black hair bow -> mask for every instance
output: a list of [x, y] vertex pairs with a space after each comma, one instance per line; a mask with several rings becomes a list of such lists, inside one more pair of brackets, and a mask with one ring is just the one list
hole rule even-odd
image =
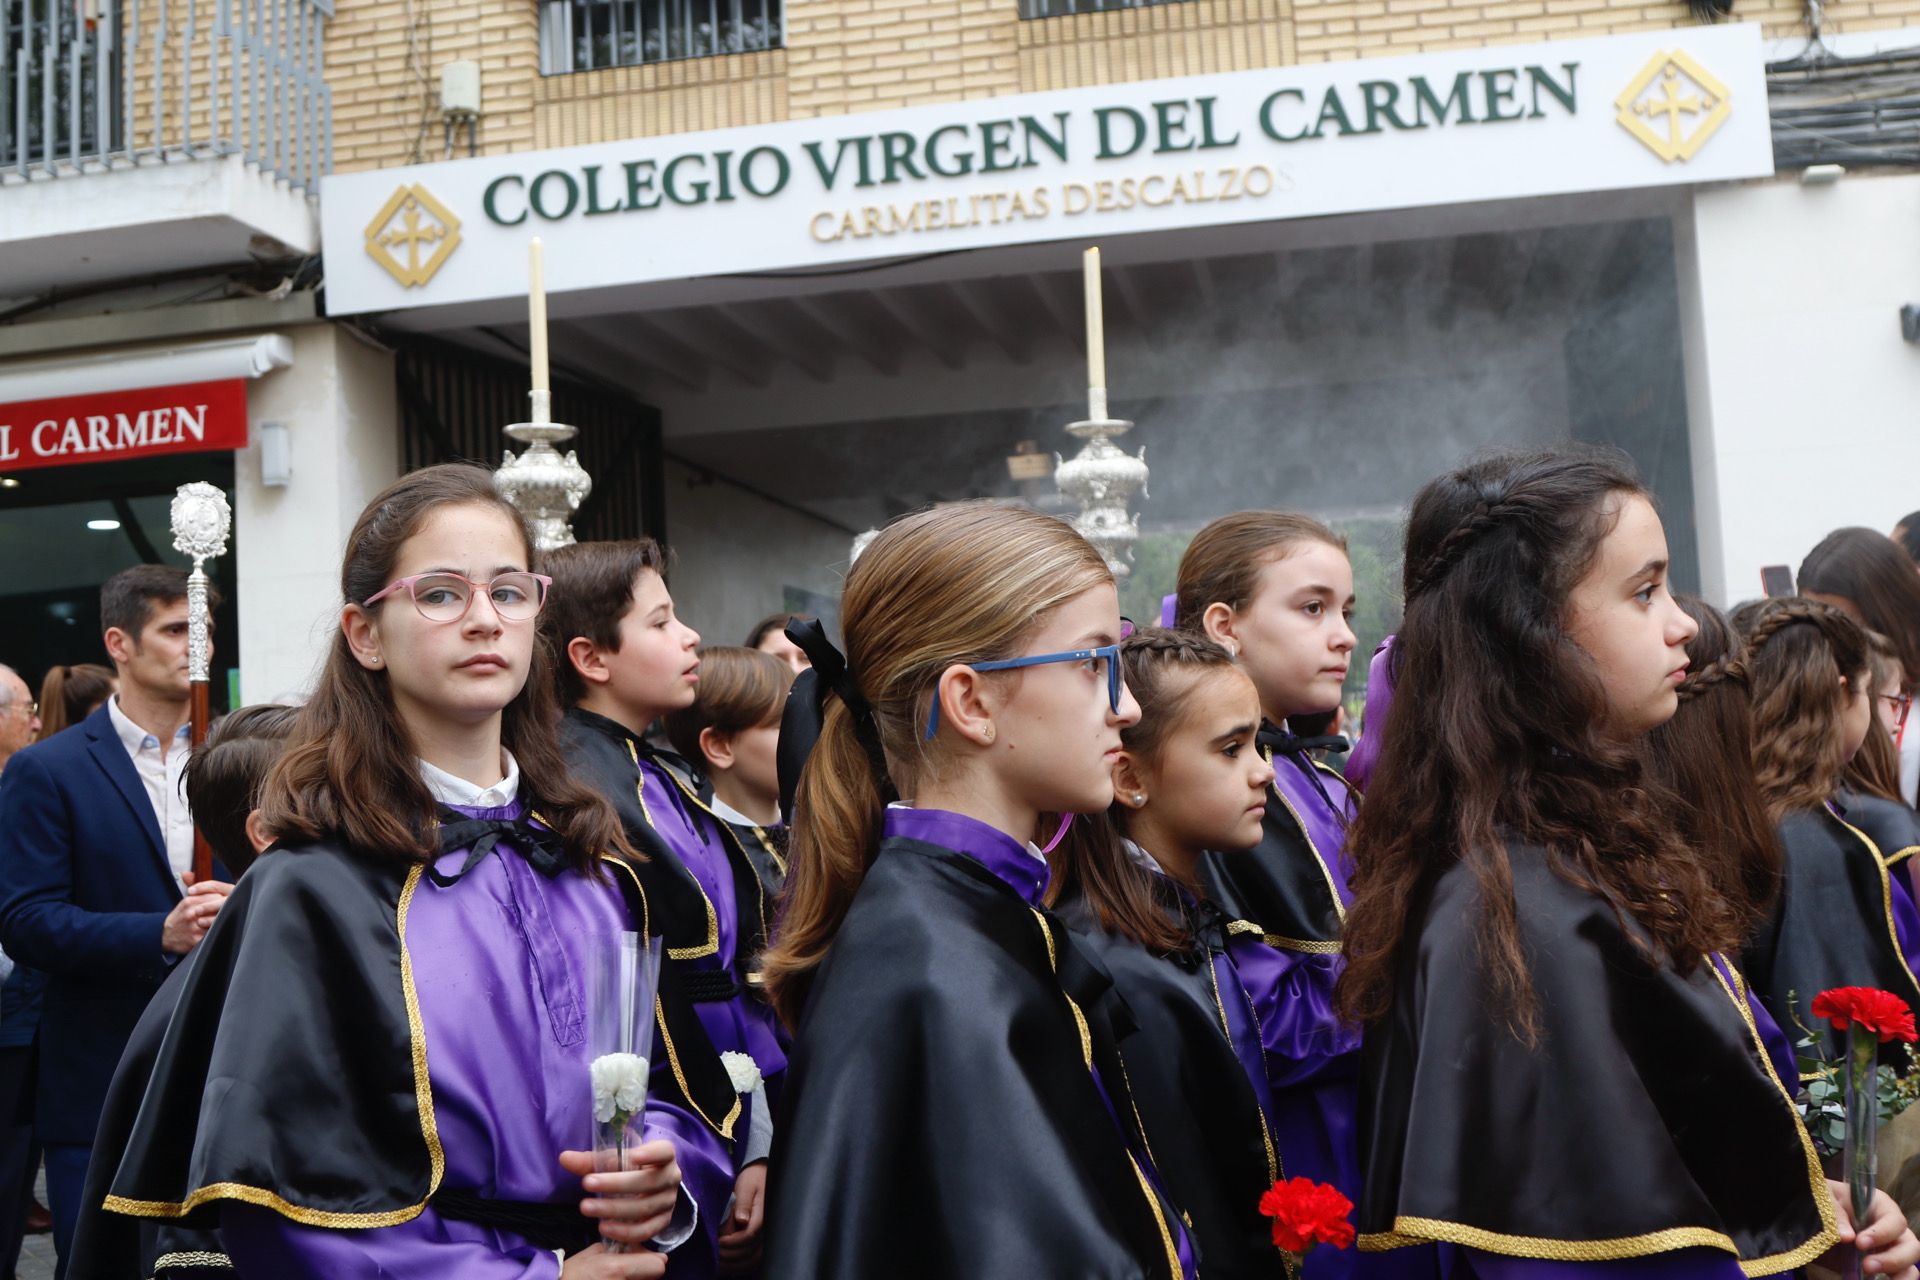
[[789, 693], [776, 750], [782, 813], [790, 824], [794, 817], [794, 798], [801, 772], [822, 730], [826, 697], [830, 693], [839, 698], [852, 714], [856, 733], [871, 762], [877, 778], [886, 778], [884, 759], [872, 708], [860, 691], [845, 657], [827, 636], [824, 627], [817, 619], [792, 619], [783, 633], [808, 656], [812, 668], [797, 677]]
[[785, 628], [785, 635], [806, 654], [816, 675], [816, 698], [823, 702], [825, 694], [831, 690], [859, 718], [871, 721], [872, 709], [860, 691], [845, 657], [827, 636], [823, 624], [817, 619], [790, 619]]

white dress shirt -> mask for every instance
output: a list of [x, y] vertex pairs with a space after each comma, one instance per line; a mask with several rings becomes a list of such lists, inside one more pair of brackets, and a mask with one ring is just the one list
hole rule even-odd
[[449, 773], [422, 759], [418, 761], [421, 776], [434, 799], [439, 803], [468, 808], [500, 808], [510, 805], [517, 799], [520, 782], [520, 771], [516, 760], [503, 748], [504, 777], [491, 787], [483, 788]]
[[190, 727], [181, 725], [164, 751], [160, 739], [132, 721], [120, 708], [117, 694], [108, 701], [110, 719], [141, 780], [157, 820], [167, 858], [176, 879], [184, 885], [183, 875], [192, 870], [194, 827], [181, 782], [190, 752]]
[[773, 822], [762, 822], [754, 819], [735, 809], [715, 794], [711, 799], [709, 807], [715, 816], [731, 825], [770, 829], [780, 825], [777, 820]]

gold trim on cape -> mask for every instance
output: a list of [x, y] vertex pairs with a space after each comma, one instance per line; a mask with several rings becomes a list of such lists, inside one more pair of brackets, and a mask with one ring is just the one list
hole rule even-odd
[[1866, 833], [1845, 820], [1829, 805], [1823, 806], [1824, 812], [1862, 842], [1872, 854], [1880, 877], [1882, 892], [1882, 903], [1888, 938], [1893, 954], [1915, 988], [1920, 990], [1920, 978], [1916, 978], [1906, 959], [1900, 944], [1893, 911], [1893, 901], [1888, 861], [1881, 853], [1876, 843]]
[[[716, 1124], [698, 1105], [694, 1100], [665, 1021], [663, 1005], [656, 993], [656, 1026], [667, 1053], [670, 1067], [689, 1106], [699, 1118], [724, 1139], [732, 1141], [732, 1127], [740, 1112], [741, 1105], [736, 1095], [733, 1108], [722, 1124]], [[640, 896], [643, 909], [642, 938], [651, 936], [650, 923], [650, 904], [635, 868], [623, 858], [602, 853], [601, 860], [616, 866], [632, 880]]]
[[733, 1141], [732, 1129], [741, 1112], [740, 1094], [735, 1096], [732, 1107], [723, 1122], [717, 1124], [699, 1106], [692, 1096], [692, 1090], [684, 1074], [664, 1016], [664, 1009], [660, 999], [656, 993], [656, 1026], [665, 1046], [671, 1070], [688, 1104], [699, 1117], [722, 1138]]
[[[695, 959], [718, 953], [719, 947], [717, 912], [696, 875], [687, 867], [686, 874], [702, 897], [707, 917], [706, 940], [700, 946], [667, 949], [667, 957], [676, 960]], [[655, 829], [644, 795], [644, 772], [641, 767], [634, 742], [629, 738], [624, 741], [635, 769], [636, 787], [636, 799], [640, 806], [643, 819], [649, 827]]]
[[[670, 767], [664, 764], [659, 766], [680, 793], [705, 815], [712, 819], [723, 841], [730, 841], [755, 889], [762, 939], [770, 936], [770, 927], [766, 915], [766, 898], [765, 889], [733, 825], [715, 813], [685, 781]], [[784, 863], [772, 849], [764, 834], [756, 825], [754, 831], [785, 874]], [[708, 910], [711, 919], [713, 908], [709, 901]], [[736, 869], [730, 865], [728, 869], [731, 874]], [[717, 951], [717, 921], [715, 947]]]
[[409, 1029], [417, 1111], [430, 1160], [430, 1178], [426, 1195], [420, 1202], [400, 1209], [379, 1212], [355, 1213], [318, 1210], [296, 1205], [265, 1189], [235, 1182], [213, 1183], [194, 1190], [182, 1202], [138, 1201], [110, 1194], [103, 1200], [103, 1209], [125, 1215], [152, 1218], [180, 1218], [212, 1200], [229, 1199], [268, 1208], [295, 1222], [315, 1227], [356, 1229], [398, 1225], [415, 1219], [426, 1207], [444, 1175], [445, 1160], [437, 1129], [427, 1065], [427, 1047], [406, 940], [406, 925], [412, 899], [425, 867], [423, 863], [412, 866], [398, 900], [396, 923], [402, 987]]
[[[1283, 1169], [1271, 1137], [1267, 1120], [1256, 1091], [1256, 1115], [1259, 1120], [1267, 1163], [1269, 1183], [1283, 1179]], [[1233, 1050], [1231, 1028], [1225, 1011], [1217, 973], [1210, 956], [1207, 964], [1215, 1004], [1229, 1049]], [[1236, 982], [1254, 1029], [1264, 1037], [1257, 1009], [1243, 982]]]
[[1821, 1256], [1838, 1242], [1834, 1203], [1815, 1149], [1788, 1091], [1776, 1073], [1745, 996], [1744, 982], [1739, 980], [1738, 992], [1710, 956], [1706, 965], [1744, 1020], [1760, 1063], [1793, 1116], [1806, 1159], [1812, 1194], [1823, 1230], [1790, 1252], [1742, 1260], [1736, 1243], [1724, 1233], [1701, 1227], [1676, 1227], [1640, 1235], [1599, 1240], [1574, 1241], [1496, 1233], [1460, 1223], [1397, 1215], [1390, 1231], [1363, 1235], [1358, 1240], [1360, 1250], [1374, 1252], [1433, 1242], [1452, 1243], [1516, 1257], [1575, 1262], [1612, 1261], [1651, 1255], [1689, 1247], [1710, 1247], [1731, 1254], [1747, 1277], [1765, 1277], [1798, 1268]]
[[[1128, 1150], [1127, 1157], [1158, 1228], [1170, 1267], [1170, 1276], [1177, 1280], [1184, 1275], [1177, 1247], [1160, 1206], [1159, 1200], [1135, 1157]], [[1061, 993], [1073, 1015], [1079, 1032], [1084, 1064], [1092, 1077], [1094, 1071], [1089, 1027], [1076, 1001], [1061, 988]], [[1057, 975], [1057, 956], [1056, 945], [1046, 916], [1036, 909], [1029, 908], [1045, 939], [1050, 971]], [[1133, 1105], [1130, 1083], [1126, 1083], [1129, 1105]], [[1146, 1143], [1145, 1129], [1141, 1126], [1142, 1143]], [[1136, 1106], [1134, 1113], [1137, 1124], [1139, 1120]]]
[[[1325, 879], [1336, 913], [1337, 920], [1344, 926], [1345, 918], [1345, 908], [1333, 873], [1324, 856], [1318, 848], [1302, 817], [1286, 795], [1278, 786], [1276, 769], [1275, 780], [1269, 783], [1269, 788], [1274, 796], [1278, 798], [1293, 820]], [[1261, 753], [1271, 768], [1273, 764], [1272, 751], [1262, 748]], [[1317, 761], [1309, 761], [1313, 767], [1320, 768]], [[1342, 777], [1334, 771], [1326, 770], [1337, 777]], [[1333, 950], [1338, 951], [1338, 944], [1332, 944]], [[1288, 949], [1303, 949], [1297, 945]]]
[[232, 1269], [233, 1265], [229, 1256], [220, 1252], [194, 1250], [165, 1253], [155, 1259], [152, 1276], [157, 1278], [161, 1271], [171, 1268], [189, 1269], [196, 1268], [217, 1268]]

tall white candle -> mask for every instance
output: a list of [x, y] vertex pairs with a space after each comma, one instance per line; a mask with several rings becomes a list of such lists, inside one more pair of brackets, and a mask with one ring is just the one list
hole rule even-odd
[[530, 356], [533, 392], [544, 392], [550, 390], [549, 377], [547, 314], [544, 278], [543, 242], [537, 237], [530, 241], [530, 279], [529, 294]]
[[1083, 258], [1085, 293], [1090, 418], [1098, 420], [1107, 417], [1106, 376], [1100, 250], [1096, 245], [1085, 250]]

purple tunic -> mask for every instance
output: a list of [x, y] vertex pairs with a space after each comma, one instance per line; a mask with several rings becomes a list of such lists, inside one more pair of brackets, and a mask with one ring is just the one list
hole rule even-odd
[[[657, 762], [643, 756], [639, 762], [642, 804], [652, 829], [676, 852], [713, 907], [718, 946], [716, 953], [686, 961], [694, 970], [732, 970], [740, 933], [738, 903], [733, 872], [718, 818], [691, 806], [679, 783]], [[726, 1002], [698, 1002], [694, 1007], [717, 1052], [748, 1052], [768, 1082], [769, 1095], [775, 1094], [778, 1074], [786, 1067], [776, 1017], [768, 1005], [743, 994]]]
[[1350, 868], [1345, 850], [1347, 828], [1358, 813], [1354, 798], [1339, 775], [1322, 769], [1305, 756], [1277, 752], [1271, 761], [1274, 772], [1273, 785], [1299, 823], [1335, 889], [1342, 909], [1352, 902], [1348, 884]]
[[1390, 657], [1393, 637], [1389, 636], [1382, 642], [1371, 659], [1359, 740], [1350, 754], [1345, 772], [1346, 778], [1362, 790], [1366, 788], [1384, 745], [1384, 731], [1389, 706], [1393, 696], [1393, 680]]
[[[446, 1158], [442, 1186], [489, 1198], [557, 1203], [583, 1198], [580, 1182], [556, 1162], [560, 1150], [590, 1150], [592, 1138], [586, 977], [594, 944], [630, 926], [619, 889], [567, 871], [549, 881], [503, 843], [449, 888], [420, 877], [408, 911], [404, 943], [413, 971], [439, 1138]], [[378, 1280], [455, 1275], [465, 1280], [551, 1280], [560, 1270], [556, 1255], [509, 1231], [441, 1217], [431, 1205], [409, 1223], [379, 1229], [335, 1230], [295, 1224], [272, 1210], [235, 1202], [221, 1208], [221, 1231], [239, 1274], [286, 1280]], [[734, 1174], [728, 1145], [695, 1117], [669, 1102], [649, 1100], [643, 1136], [674, 1142], [685, 1193], [699, 1209], [695, 1236], [670, 1254], [670, 1276], [706, 1277], [717, 1267], [714, 1232], [731, 1196]], [[517, 803], [503, 808], [459, 808], [471, 818], [514, 819], [523, 811]], [[444, 854], [434, 865], [444, 874], [459, 872], [465, 850]]]
[[[1013, 889], [1030, 905], [1040, 909], [1051, 873], [1040, 853], [985, 823], [957, 812], [895, 805], [886, 808], [882, 838], [897, 837], [936, 845], [967, 855]], [[1135, 1160], [1164, 1203], [1172, 1204], [1149, 1152], [1133, 1139], [1131, 1131], [1122, 1123], [1097, 1069], [1092, 1071], [1093, 1082], [1111, 1118], [1124, 1135]], [[1177, 1217], [1170, 1217], [1167, 1225], [1172, 1232], [1183, 1274], [1188, 1280], [1196, 1278], [1198, 1261], [1189, 1231]]]
[[1920, 974], [1920, 910], [1916, 909], [1908, 879], [1896, 868], [1889, 871], [1888, 876], [1891, 889], [1889, 896], [1897, 942], [1909, 968]]

